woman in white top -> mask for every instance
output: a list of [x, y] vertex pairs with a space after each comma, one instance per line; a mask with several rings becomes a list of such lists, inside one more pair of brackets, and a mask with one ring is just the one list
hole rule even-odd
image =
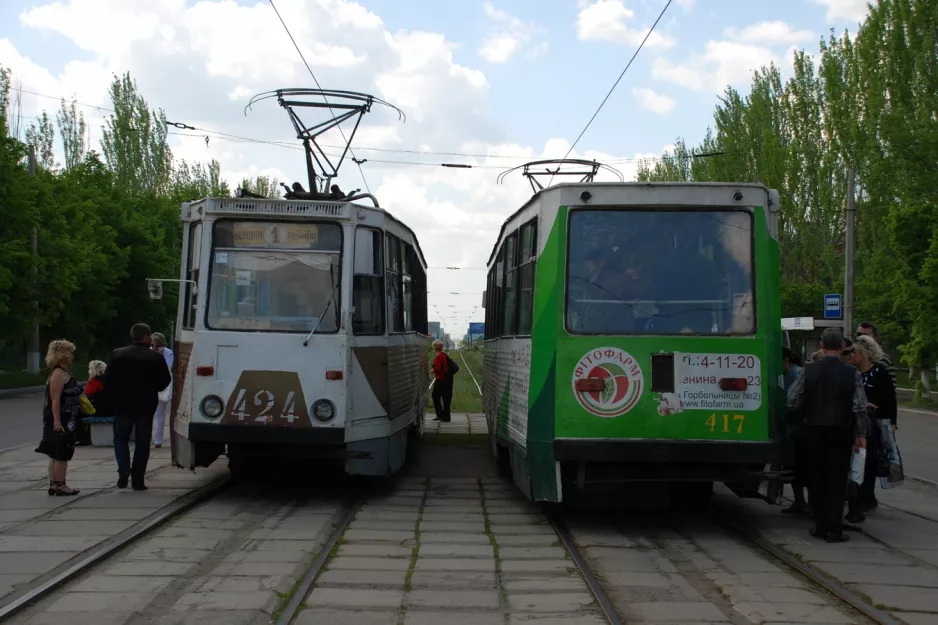
[[[154, 433], [153, 440], [155, 448], [161, 448], [163, 441], [163, 436], [166, 414], [169, 410], [173, 391], [173, 381], [160, 393], [158, 406], [154, 416]], [[152, 333], [152, 340], [153, 349], [163, 355], [172, 376], [172, 372], [174, 359], [174, 354], [172, 350], [166, 346], [166, 339], [164, 335], [160, 333]]]

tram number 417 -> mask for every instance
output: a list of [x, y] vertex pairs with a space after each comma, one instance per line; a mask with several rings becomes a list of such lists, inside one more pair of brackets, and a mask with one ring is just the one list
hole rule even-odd
[[732, 415], [724, 414], [719, 416], [714, 413], [710, 415], [705, 424], [708, 427], [710, 432], [715, 432], [718, 426], [722, 425], [721, 431], [725, 433], [730, 433], [730, 426], [735, 427], [736, 434], [742, 434], [746, 415], [740, 414]]

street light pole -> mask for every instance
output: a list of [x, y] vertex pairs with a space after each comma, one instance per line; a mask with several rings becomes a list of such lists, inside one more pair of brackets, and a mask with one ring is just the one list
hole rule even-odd
[[[39, 336], [38, 313], [39, 306], [38, 302], [34, 302], [34, 323], [33, 332], [29, 340], [27, 355], [27, 372], [32, 373], [39, 373], [40, 369], [40, 341]], [[30, 177], [36, 177], [36, 154], [34, 145], [29, 145], [28, 162], [28, 173]], [[34, 223], [31, 234], [31, 245], [34, 255], [38, 255], [38, 226]], [[33, 269], [34, 285], [35, 281], [38, 276], [38, 263], [34, 263]]]
[[855, 217], [856, 213], [855, 196], [855, 171], [851, 166], [847, 173], [847, 196], [845, 238], [845, 278], [844, 311], [844, 330], [845, 336], [852, 332], [854, 327], [854, 260], [855, 238]]

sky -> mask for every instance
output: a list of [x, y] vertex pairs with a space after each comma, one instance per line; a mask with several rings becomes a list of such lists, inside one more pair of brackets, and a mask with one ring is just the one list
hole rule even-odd
[[[415, 230], [428, 263], [429, 316], [454, 337], [463, 336], [470, 321], [482, 321], [486, 263], [502, 223], [531, 196], [529, 184], [516, 172], [497, 185], [498, 173], [531, 160], [563, 157], [590, 119], [668, 0], [274, 0], [322, 88], [366, 92], [402, 108], [407, 120], [377, 105], [365, 116], [352, 144], [363, 170], [346, 160], [336, 181], [345, 189], [369, 188], [385, 209]], [[114, 75], [130, 71], [150, 106], [163, 109], [168, 119], [199, 130], [173, 130], [170, 141], [175, 157], [189, 162], [216, 159], [233, 188], [242, 178], [263, 174], [308, 186], [302, 150], [233, 138], [229, 135], [299, 145], [285, 112], [272, 99], [244, 111], [250, 96], [283, 87], [316, 86], [268, 0], [1, 0], [0, 5], [0, 65], [10, 68], [21, 89], [25, 124], [46, 110], [53, 116], [60, 98], [75, 98], [89, 125], [90, 148], [97, 149], [109, 102], [107, 92]], [[818, 52], [820, 38], [856, 28], [868, 9], [865, 0], [792, 0], [787, 3], [738, 0], [673, 0], [649, 40], [569, 157], [597, 159], [633, 180], [640, 159], [657, 158], [681, 136], [692, 146], [702, 138], [726, 86], [746, 90], [752, 71], [773, 61], [789, 76], [793, 51]], [[335, 130], [322, 139], [329, 146], [343, 143]], [[442, 168], [441, 163], [472, 164], [473, 169]]]

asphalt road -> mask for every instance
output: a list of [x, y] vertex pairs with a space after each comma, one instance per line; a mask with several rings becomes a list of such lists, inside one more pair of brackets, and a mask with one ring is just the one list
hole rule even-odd
[[[907, 474], [938, 482], [938, 414], [920, 413], [900, 410], [898, 425], [897, 438], [903, 458], [903, 463]], [[17, 446], [38, 441], [41, 436], [41, 422], [42, 392], [36, 392], [10, 397], [0, 397], [0, 451]]]
[[0, 397], [0, 450], [38, 441], [41, 437], [42, 429], [42, 411], [43, 393], [40, 391], [11, 396]]

